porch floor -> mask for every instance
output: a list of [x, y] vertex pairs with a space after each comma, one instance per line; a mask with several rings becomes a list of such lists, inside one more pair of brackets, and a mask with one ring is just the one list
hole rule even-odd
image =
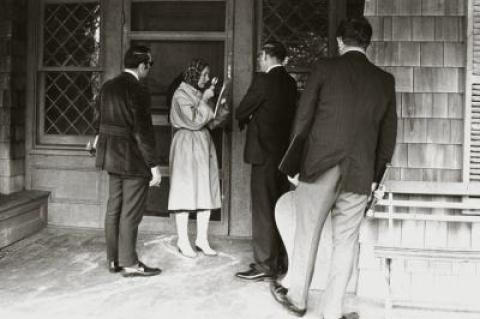
[[[124, 278], [117, 274], [107, 273], [105, 262], [105, 244], [102, 232], [52, 228], [48, 228], [40, 233], [0, 250], [0, 318], [33, 318], [37, 319], [66, 318], [70, 319], [83, 318], [121, 319], [126, 318], [179, 318], [183, 319], [250, 318], [254, 319], [271, 318], [294, 318], [283, 310], [270, 295], [268, 282], [253, 283], [237, 280], [232, 274], [243, 269], [251, 262], [251, 250], [249, 241], [217, 238], [212, 240], [212, 246], [222, 253], [216, 258], [201, 256], [193, 260], [183, 257], [174, 249], [175, 235], [140, 234], [138, 246], [140, 258], [148, 265], [161, 267], [164, 271], [160, 276], [148, 278]], [[479, 315], [474, 313], [443, 312], [409, 309], [395, 309], [392, 318], [478, 319]], [[346, 302], [347, 311], [358, 310], [362, 319], [372, 319], [383, 318], [382, 305], [360, 300], [350, 295]], [[312, 291], [308, 314], [304, 318], [320, 318], [321, 291]]]

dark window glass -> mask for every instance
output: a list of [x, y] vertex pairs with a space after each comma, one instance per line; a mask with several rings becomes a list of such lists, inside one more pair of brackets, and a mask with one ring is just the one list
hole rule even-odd
[[161, 160], [160, 165], [168, 166], [169, 160], [169, 156], [170, 148], [172, 137], [172, 129], [170, 126], [158, 125], [154, 125], [154, 131], [156, 144], [156, 148]]
[[45, 4], [45, 10], [43, 32], [43, 58], [44, 66], [75, 66], [86, 67], [99, 65], [100, 47], [100, 6], [98, 2], [91, 3], [65, 3]]
[[[169, 111], [166, 101], [166, 96], [169, 86], [175, 79], [186, 67], [189, 62], [194, 58], [201, 58], [205, 60], [209, 63], [211, 77], [216, 75], [219, 79], [223, 79], [224, 61], [224, 41], [218, 41], [198, 42], [176, 41], [132, 41], [132, 44], [146, 45], [151, 48], [152, 56], [155, 63], [146, 80], [152, 96], [152, 109], [165, 114]], [[221, 84], [216, 86], [221, 88]]]
[[132, 31], [225, 31], [225, 2], [217, 1], [162, 1], [160, 2], [136, 2], [132, 4], [131, 27]]
[[[150, 216], [165, 217], [169, 217], [168, 204], [168, 197], [170, 184], [169, 181], [169, 177], [162, 177], [162, 182], [160, 187], [150, 187], [146, 206], [145, 215]], [[221, 221], [221, 209], [216, 209], [211, 211], [211, 220], [216, 221]], [[196, 214], [190, 214], [190, 219], [196, 219]]]
[[163, 175], [162, 181], [159, 187], [150, 187], [148, 196], [147, 201], [145, 215], [154, 216], [165, 217], [169, 217], [168, 206], [169, 181], [169, 177]]
[[[332, 11], [330, 7], [333, 1], [337, 1], [332, 9], [339, 10], [345, 9], [344, 15], [348, 17], [358, 17], [363, 15], [364, 11], [365, 0], [304, 0], [300, 1], [296, 0], [263, 0], [262, 5], [262, 21], [261, 36], [262, 42], [269, 40], [274, 40], [282, 42], [288, 48], [288, 57], [287, 66], [290, 73], [296, 80], [299, 89], [303, 89], [309, 74], [312, 63], [320, 57], [326, 57], [333, 52], [335, 52], [335, 48], [329, 48], [329, 45], [336, 42], [329, 37], [334, 36], [335, 30], [328, 30], [332, 25], [330, 22]], [[339, 12], [335, 12], [335, 17], [341, 16]]]
[[263, 41], [272, 40], [280, 41], [287, 46], [289, 59], [287, 65], [293, 67], [308, 67], [316, 58], [328, 55], [329, 32], [328, 28], [329, 24], [329, 0], [263, 0], [263, 8], [262, 12], [263, 22], [262, 37]]
[[347, 0], [347, 17], [360, 17], [364, 15], [365, 0]]
[[72, 135], [93, 135], [95, 131], [92, 125], [94, 114], [94, 98], [98, 93], [100, 85], [100, 73], [96, 72], [43, 72], [45, 89], [44, 100], [44, 133], [49, 134]]

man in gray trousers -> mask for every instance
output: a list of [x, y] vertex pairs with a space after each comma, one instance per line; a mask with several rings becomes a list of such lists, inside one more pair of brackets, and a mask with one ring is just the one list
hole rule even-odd
[[107, 257], [110, 272], [121, 272], [124, 277], [139, 276], [151, 276], [160, 274], [160, 269], [146, 266], [138, 259], [136, 247], [138, 228], [143, 216], [149, 186], [157, 186], [161, 183], [160, 161], [156, 151], [150, 108], [150, 96], [148, 88], [139, 81], [147, 76], [153, 63], [150, 51], [147, 47], [138, 46], [130, 48], [126, 53], [124, 60], [125, 71], [104, 84], [97, 99], [95, 125], [98, 136], [96, 146], [96, 166], [108, 172], [109, 176], [109, 194], [105, 222], [105, 229], [107, 249]]
[[331, 213], [333, 237], [333, 248], [330, 271], [324, 297], [323, 319], [358, 318], [356, 313], [346, 314], [342, 312], [343, 297], [353, 269], [355, 250], [358, 246], [359, 228], [372, 186], [380, 181], [387, 163], [391, 160], [395, 146], [397, 127], [395, 85], [393, 76], [369, 62], [364, 52], [370, 43], [372, 28], [365, 18], [344, 20], [336, 31], [340, 57], [319, 60], [315, 65], [299, 104], [293, 126], [293, 140], [303, 139], [305, 142], [299, 170], [299, 183], [294, 193], [296, 212], [296, 224], [293, 253], [289, 265], [290, 286], [287, 290], [277, 282], [271, 283], [271, 291], [276, 300], [292, 313], [303, 317], [307, 308], [308, 293], [313, 274], [320, 237], [326, 217]]

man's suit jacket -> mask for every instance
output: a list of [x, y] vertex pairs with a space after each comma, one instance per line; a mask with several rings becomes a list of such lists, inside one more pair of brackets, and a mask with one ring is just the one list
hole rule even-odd
[[149, 178], [151, 175], [150, 168], [159, 164], [159, 158], [156, 151], [154, 135], [150, 109], [150, 95], [148, 89], [143, 85], [130, 73], [124, 72], [118, 76], [108, 81], [103, 85], [96, 102], [96, 116], [94, 125], [99, 135], [96, 154], [96, 166], [114, 174]]
[[245, 162], [252, 164], [263, 164], [266, 158], [272, 156], [279, 160], [288, 146], [288, 143], [296, 105], [297, 91], [296, 82], [286, 71], [282, 66], [272, 68], [268, 73], [260, 73], [256, 74], [247, 92], [236, 111], [236, 118], [239, 122], [241, 130], [244, 125], [248, 123], [247, 134], [244, 156]]
[[369, 62], [362, 52], [350, 51], [340, 57], [319, 60], [315, 66], [300, 100], [294, 123], [293, 134], [305, 137], [305, 142], [300, 169], [300, 180], [308, 182], [314, 180], [328, 169], [338, 164], [342, 166], [342, 191], [366, 194], [370, 192], [372, 181], [379, 181], [385, 169], [385, 165], [391, 160], [394, 151], [397, 129], [397, 121], [394, 77]]

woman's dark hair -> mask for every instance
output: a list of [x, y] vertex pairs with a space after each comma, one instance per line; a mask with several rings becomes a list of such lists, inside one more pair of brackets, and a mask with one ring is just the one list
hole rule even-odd
[[170, 113], [173, 96], [175, 92], [180, 85], [181, 83], [184, 79], [184, 74], [182, 71], [181, 73], [177, 75], [174, 79], [169, 85], [166, 92], [166, 101], [168, 110], [167, 117], [168, 122], [170, 123]]
[[283, 62], [285, 60], [287, 53], [285, 46], [281, 43], [277, 41], [266, 41], [262, 47], [262, 50], [266, 52], [264, 53], [279, 60], [279, 62]]
[[127, 68], [136, 68], [142, 63], [146, 63], [150, 62], [150, 48], [149, 48], [145, 46], [133, 46], [129, 48], [125, 54], [124, 59], [124, 67]]
[[336, 36], [341, 38], [344, 44], [351, 46], [360, 47], [366, 49], [369, 45], [371, 40], [372, 34], [372, 28], [368, 20], [364, 17], [359, 17], [355, 18], [350, 18], [342, 21], [337, 29]]
[[185, 71], [184, 72], [184, 81], [194, 87], [198, 89], [199, 89], [198, 84], [198, 82], [200, 78], [201, 72], [208, 66], [209, 66], [207, 62], [201, 59], [193, 59], [187, 67]]

